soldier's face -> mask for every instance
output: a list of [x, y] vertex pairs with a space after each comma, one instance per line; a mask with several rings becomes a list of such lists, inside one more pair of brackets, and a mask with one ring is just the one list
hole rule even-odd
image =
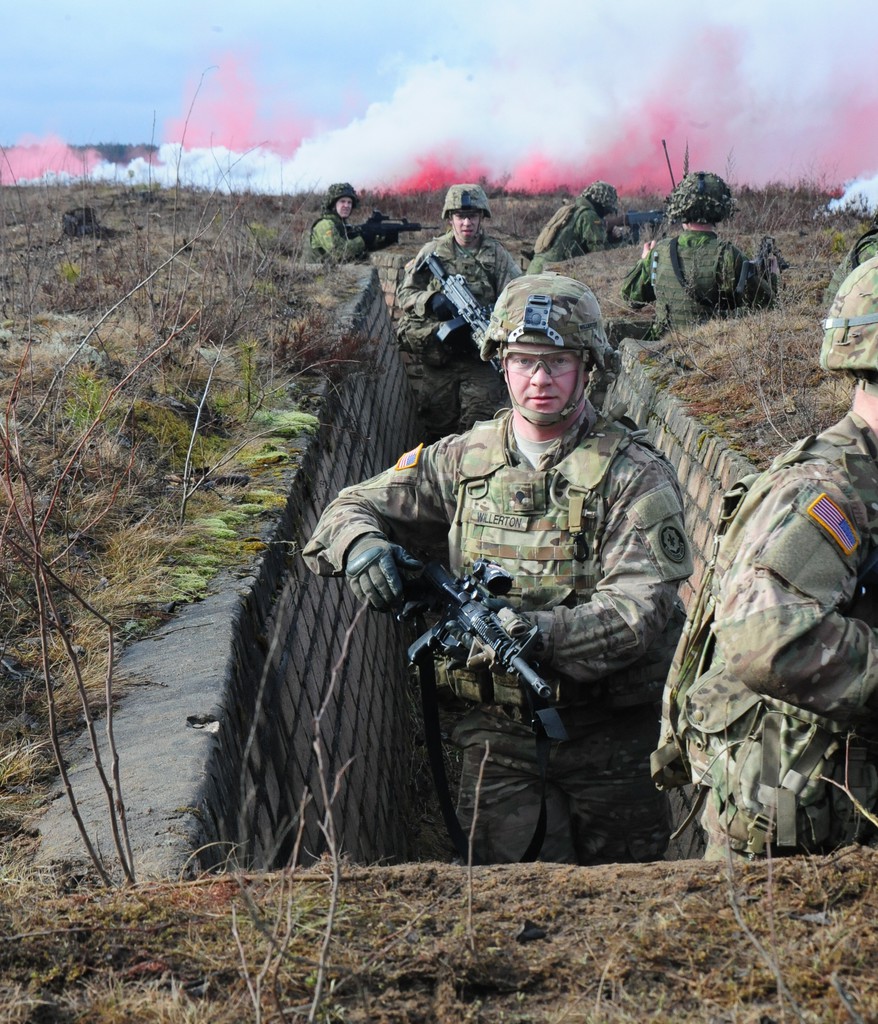
[[336, 213], [343, 219], [347, 219], [351, 214], [353, 207], [353, 200], [349, 197], [343, 197], [338, 199], [335, 205]]
[[461, 246], [465, 248], [473, 247], [477, 242], [480, 231], [482, 216], [481, 211], [473, 210], [459, 210], [451, 213], [450, 217], [452, 230], [455, 241]]
[[[566, 408], [585, 380], [584, 366], [580, 358], [559, 360], [558, 348], [543, 348], [539, 346], [512, 346], [506, 353], [503, 362], [507, 384], [515, 405], [530, 411], [546, 414], [555, 414]], [[518, 369], [519, 364], [525, 365], [523, 370]]]

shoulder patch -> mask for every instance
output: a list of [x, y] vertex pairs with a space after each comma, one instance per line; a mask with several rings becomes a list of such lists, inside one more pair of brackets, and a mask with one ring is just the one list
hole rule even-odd
[[806, 509], [807, 515], [813, 519], [833, 537], [846, 555], [852, 554], [857, 547], [859, 542], [854, 530], [844, 513], [834, 501], [824, 492], [817, 497]]
[[397, 471], [414, 468], [418, 463], [420, 455], [424, 447], [423, 442], [414, 449], [404, 454], [400, 457], [395, 465]]

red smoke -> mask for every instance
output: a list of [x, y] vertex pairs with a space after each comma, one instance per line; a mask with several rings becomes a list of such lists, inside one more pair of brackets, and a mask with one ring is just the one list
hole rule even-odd
[[290, 111], [280, 111], [267, 118], [259, 113], [264, 104], [246, 65], [236, 55], [226, 54], [221, 56], [216, 66], [207, 70], [198, 82], [191, 82], [187, 90], [192, 99], [188, 109], [180, 118], [170, 120], [165, 127], [164, 142], [183, 143], [186, 149], [222, 146], [239, 153], [263, 146], [282, 156], [291, 156], [315, 125], [311, 119], [302, 118]]
[[[406, 148], [405, 126], [381, 121], [386, 138], [364, 138], [357, 121], [341, 126], [337, 140], [310, 118], [256, 84], [245, 58], [227, 54], [188, 87], [180, 115], [165, 124], [162, 143], [181, 142], [187, 151], [224, 147], [237, 154], [258, 148], [286, 159], [318, 150], [322, 159], [309, 165], [310, 181], [327, 174], [354, 179], [359, 187], [409, 192], [439, 189], [454, 181], [482, 181], [514, 191], [547, 193], [565, 187], [575, 192], [597, 178], [609, 181], [625, 194], [665, 194], [682, 176], [687, 157], [689, 170], [713, 170], [737, 185], [818, 180], [825, 188], [878, 171], [878, 140], [871, 128], [878, 114], [878, 89], [859, 67], [843, 60], [823, 70], [832, 87], [824, 87], [820, 75], [805, 77], [806, 64], [794, 75], [747, 63], [759, 59], [745, 30], [725, 26], [682, 37], [653, 70], [641, 95], [626, 94], [625, 65], [619, 62], [619, 82], [606, 82], [606, 109], [592, 126], [557, 110], [557, 136], [550, 154], [528, 142], [526, 105], [523, 101], [520, 151], [502, 160], [497, 154], [509, 152], [509, 139], [498, 139], [492, 124], [468, 126], [456, 149], [444, 143], [417, 154]], [[87, 176], [100, 158], [93, 150], [76, 151], [58, 138], [27, 139], [0, 153], [0, 183], [40, 178], [48, 172]], [[390, 157], [369, 165], [375, 153]], [[670, 168], [661, 141], [667, 139]], [[510, 73], [498, 62], [497, 75]]]
[[61, 139], [50, 136], [40, 140], [27, 136], [14, 146], [0, 150], [0, 183], [9, 185], [19, 181], [39, 178], [47, 173], [66, 174], [72, 177], [85, 177], [101, 158], [94, 150], [75, 150]]

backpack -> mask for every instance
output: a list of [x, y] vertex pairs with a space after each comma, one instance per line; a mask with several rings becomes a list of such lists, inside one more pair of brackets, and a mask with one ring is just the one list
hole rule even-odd
[[552, 216], [538, 235], [534, 244], [534, 254], [539, 254], [548, 250], [555, 241], [563, 228], [570, 222], [577, 208], [575, 202], [572, 201], [561, 206]]
[[[856, 839], [866, 823], [855, 806], [870, 808], [878, 795], [878, 775], [865, 747], [854, 739], [849, 726], [749, 689], [729, 675], [723, 662], [715, 659], [713, 580], [721, 539], [728, 531], [759, 475], [750, 473], [725, 493], [711, 558], [694, 601], [665, 686], [660, 744], [651, 757], [651, 776], [660, 790], [693, 785], [699, 790], [693, 817], [705, 797], [711, 800], [734, 849], [749, 854], [761, 854], [768, 840], [779, 846], [814, 850]], [[791, 464], [819, 453], [805, 450], [809, 438], [773, 464]], [[844, 789], [826, 781], [833, 777]], [[853, 794], [854, 804], [844, 790]]]

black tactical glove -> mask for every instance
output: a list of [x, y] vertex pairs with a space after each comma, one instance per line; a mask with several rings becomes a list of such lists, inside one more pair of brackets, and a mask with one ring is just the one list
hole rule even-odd
[[401, 603], [404, 592], [403, 575], [413, 575], [423, 569], [423, 564], [399, 545], [393, 544], [381, 535], [373, 534], [361, 538], [352, 545], [346, 559], [345, 573], [352, 591], [357, 599], [380, 611], [388, 611]]
[[456, 310], [452, 302], [441, 291], [437, 291], [430, 298], [428, 302], [427, 307], [431, 314], [441, 320], [446, 321], [452, 319], [458, 315]]

